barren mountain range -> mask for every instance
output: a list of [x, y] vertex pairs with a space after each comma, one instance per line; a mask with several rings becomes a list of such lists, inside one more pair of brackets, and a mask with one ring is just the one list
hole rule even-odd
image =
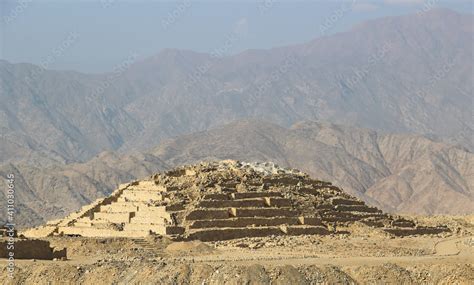
[[473, 71], [472, 66], [473, 16], [435, 8], [427, 13], [378, 19], [360, 24], [349, 31], [319, 38], [307, 43], [266, 50], [250, 50], [236, 55], [226, 56], [171, 49], [165, 50], [153, 57], [134, 62], [130, 58], [111, 73], [95, 75], [68, 71], [45, 70], [32, 64], [14, 64], [0, 60], [0, 174], [17, 173], [17, 199], [19, 206], [19, 223], [30, 224], [61, 215], [111, 191], [117, 183], [146, 175], [181, 163], [214, 158], [231, 158], [243, 160], [270, 160], [286, 166], [297, 167], [313, 175], [336, 183], [349, 192], [389, 211], [429, 214], [444, 213], [472, 213], [474, 208], [473, 185]]
[[90, 75], [69, 71], [52, 71], [28, 64], [11, 64], [4, 61], [0, 62], [0, 119], [2, 132], [0, 160], [4, 161], [42, 152], [66, 161], [85, 161], [101, 151], [113, 149], [145, 149], [157, 145], [163, 138], [203, 130], [239, 119], [252, 117], [260, 118], [286, 126], [302, 120], [319, 120], [365, 127], [383, 131], [412, 132], [456, 139], [472, 150], [472, 79], [473, 16], [437, 9], [423, 14], [384, 18], [363, 23], [346, 32], [320, 38], [304, 44], [265, 50], [251, 50], [232, 56], [223, 56], [168, 49], [150, 58], [135, 62], [133, 57], [124, 59], [123, 64], [109, 74]]

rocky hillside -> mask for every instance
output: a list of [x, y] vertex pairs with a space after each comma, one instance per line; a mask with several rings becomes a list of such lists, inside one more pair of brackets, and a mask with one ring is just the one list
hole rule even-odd
[[427, 214], [454, 214], [471, 213], [474, 206], [473, 154], [457, 147], [434, 141], [422, 136], [401, 134], [383, 134], [366, 129], [359, 129], [326, 123], [302, 122], [287, 128], [259, 121], [242, 121], [207, 131], [183, 136], [168, 140], [148, 152], [123, 155], [106, 152], [85, 163], [39, 167], [26, 162], [4, 165], [0, 167], [0, 174], [5, 175], [11, 172], [16, 174], [17, 196], [20, 203], [19, 224], [37, 224], [42, 221], [63, 216], [98, 197], [107, 195], [120, 183], [147, 176], [153, 173], [179, 165], [206, 160], [235, 159], [246, 161], [273, 161], [282, 166], [297, 168], [309, 173], [312, 177], [330, 181], [372, 205], [389, 212]]
[[85, 161], [104, 150], [145, 150], [172, 136], [204, 130], [240, 119], [258, 117], [287, 127], [300, 120], [320, 120], [371, 128], [376, 130], [430, 134], [446, 139], [472, 150], [472, 77], [473, 15], [463, 15], [452, 11], [436, 9], [423, 14], [384, 18], [363, 23], [346, 32], [320, 38], [304, 44], [266, 50], [251, 50], [232, 56], [211, 55], [179, 50], [164, 50], [155, 56], [138, 62], [132, 57], [123, 62], [118, 69], [108, 74], [90, 75], [73, 72], [45, 70], [29, 64], [12, 64], [0, 60], [0, 115], [0, 162], [26, 158], [36, 160], [39, 154], [64, 162]]

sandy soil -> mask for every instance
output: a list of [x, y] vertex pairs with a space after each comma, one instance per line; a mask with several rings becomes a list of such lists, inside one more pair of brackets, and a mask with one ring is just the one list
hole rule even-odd
[[69, 260], [63, 261], [17, 260], [15, 278], [11, 281], [6, 275], [6, 260], [1, 260], [0, 283], [5, 284], [326, 284], [338, 283], [347, 284], [402, 284], [424, 283], [433, 284], [472, 284], [474, 280], [474, 235], [453, 235], [449, 237], [432, 236], [393, 238], [385, 236], [371, 237], [360, 235], [356, 236], [311, 236], [255, 238], [240, 239], [223, 242], [204, 243], [199, 241], [187, 242], [174, 242], [159, 237], [142, 240], [120, 239], [50, 238], [52, 244], [59, 247], [67, 245], [69, 252]]

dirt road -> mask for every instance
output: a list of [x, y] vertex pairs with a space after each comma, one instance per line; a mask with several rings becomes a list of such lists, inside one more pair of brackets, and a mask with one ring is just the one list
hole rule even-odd
[[417, 263], [426, 265], [431, 264], [458, 263], [463, 263], [474, 264], [474, 248], [464, 243], [474, 237], [464, 237], [446, 240], [436, 243], [433, 255], [411, 256], [404, 256], [356, 257], [341, 257], [326, 255], [301, 256], [289, 255], [280, 255], [273, 252], [261, 252], [253, 254], [246, 252], [245, 254], [236, 252], [190, 258], [186, 258], [195, 262], [206, 263], [232, 262], [237, 265], [246, 265], [256, 263], [264, 265], [326, 265], [328, 264], [342, 266], [367, 265], [376, 265], [386, 263], [392, 263], [402, 265]]

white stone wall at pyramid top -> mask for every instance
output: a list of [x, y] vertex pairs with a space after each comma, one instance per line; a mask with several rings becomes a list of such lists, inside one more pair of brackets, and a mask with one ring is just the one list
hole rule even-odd
[[238, 162], [240, 163], [236, 164], [242, 168], [250, 168], [259, 173], [261, 173], [266, 176], [268, 175], [283, 174], [303, 175], [304, 173], [298, 170], [280, 167], [280, 166], [272, 162], [263, 162], [265, 163], [257, 162]]

